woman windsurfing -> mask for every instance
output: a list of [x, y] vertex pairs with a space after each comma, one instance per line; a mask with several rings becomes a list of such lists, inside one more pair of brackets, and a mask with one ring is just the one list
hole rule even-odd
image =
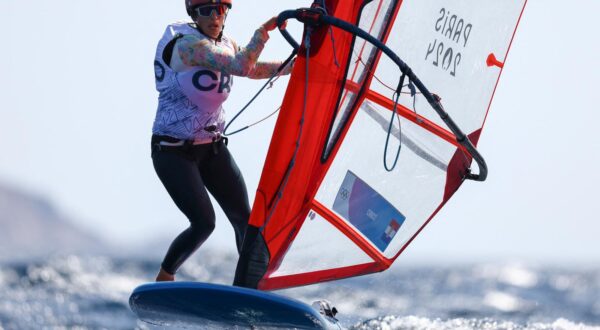
[[[225, 123], [223, 105], [232, 88], [233, 76], [243, 76], [255, 79], [269, 78], [276, 73], [282, 62], [258, 62], [259, 56], [269, 38], [268, 32], [276, 29], [276, 16], [270, 19], [256, 30], [250, 41], [245, 47], [241, 47], [222, 30], [233, 0], [185, 0], [186, 9], [193, 22], [181, 22], [170, 24], [158, 44], [154, 63], [156, 87], [159, 93], [158, 107], [152, 131], [152, 158], [155, 171], [174, 202], [190, 222], [190, 226], [178, 235], [171, 244], [162, 262], [156, 281], [173, 281], [180, 266], [209, 237], [215, 226], [215, 213], [208, 195], [209, 191], [217, 201], [233, 226], [238, 252], [241, 248], [250, 211], [247, 190], [243, 177], [227, 147], [227, 139], [222, 136]], [[289, 74], [291, 67], [287, 65], [280, 74]]]

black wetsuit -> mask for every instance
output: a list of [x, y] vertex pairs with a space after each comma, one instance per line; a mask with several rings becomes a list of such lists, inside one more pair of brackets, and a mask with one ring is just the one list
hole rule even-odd
[[167, 147], [159, 144], [160, 140], [175, 140], [164, 137], [153, 136], [152, 143], [152, 157], [155, 170], [169, 194], [177, 206], [186, 215], [191, 225], [174, 239], [161, 265], [167, 273], [174, 274], [186, 259], [207, 239], [215, 227], [215, 213], [209, 197], [208, 192], [215, 198], [225, 213], [234, 228], [237, 247], [240, 251], [250, 212], [247, 190], [243, 177], [227, 147], [223, 140], [208, 144], [194, 145], [188, 142], [183, 146]]

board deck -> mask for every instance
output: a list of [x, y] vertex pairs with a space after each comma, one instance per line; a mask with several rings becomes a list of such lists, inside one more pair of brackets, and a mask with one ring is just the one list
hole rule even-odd
[[266, 328], [307, 329], [342, 329], [336, 319], [322, 315], [312, 307], [302, 302], [275, 294], [251, 289], [215, 284], [196, 282], [158, 282], [141, 285], [134, 290], [129, 299], [130, 307], [140, 320], [156, 325], [201, 328], [213, 328], [217, 329], [232, 328], [250, 328], [262, 329]]

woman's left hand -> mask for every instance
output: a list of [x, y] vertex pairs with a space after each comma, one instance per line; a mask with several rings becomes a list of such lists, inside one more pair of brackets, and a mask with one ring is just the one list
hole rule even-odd
[[[274, 16], [265, 23], [264, 22], [263, 26], [267, 31], [271, 31], [277, 28], [277, 21], [278, 17], [276, 16]], [[281, 29], [285, 29], [287, 25], [287, 22], [284, 22], [281, 27]]]

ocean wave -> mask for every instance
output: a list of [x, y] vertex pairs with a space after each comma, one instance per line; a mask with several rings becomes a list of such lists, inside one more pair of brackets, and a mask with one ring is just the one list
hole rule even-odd
[[577, 323], [561, 318], [551, 323], [542, 323], [538, 322], [525, 324], [520, 324], [509, 321], [501, 321], [490, 319], [467, 319], [461, 318], [445, 320], [437, 319], [431, 319], [413, 316], [402, 317], [392, 316], [386, 316], [362, 322], [349, 328], [349, 330], [448, 330], [479, 330], [483, 329], [498, 330], [600, 330], [600, 327]]
[[[511, 264], [475, 264], [468, 266], [421, 266], [397, 268], [378, 274], [274, 292], [309, 303], [316, 300], [326, 299], [332, 302], [340, 312], [341, 323], [351, 329], [435, 329], [546, 330], [599, 330], [600, 318], [600, 270], [533, 267]], [[154, 259], [65, 255], [27, 262], [5, 263], [0, 266], [0, 329], [78, 328], [85, 329], [156, 329], [137, 320], [128, 305], [128, 298], [133, 288], [145, 282], [152, 281], [161, 261]], [[178, 274], [178, 280], [197, 281], [225, 284], [231, 284], [236, 259], [236, 255], [204, 250], [188, 261]]]

